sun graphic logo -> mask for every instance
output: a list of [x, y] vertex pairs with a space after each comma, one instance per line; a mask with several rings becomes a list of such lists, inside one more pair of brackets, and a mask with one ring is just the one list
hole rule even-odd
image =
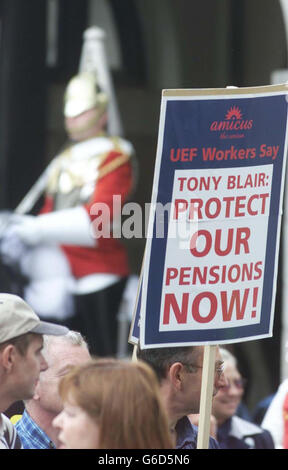
[[227, 120], [241, 120], [243, 116], [241, 111], [240, 111], [239, 107], [235, 106], [232, 106], [227, 112], [225, 118]]

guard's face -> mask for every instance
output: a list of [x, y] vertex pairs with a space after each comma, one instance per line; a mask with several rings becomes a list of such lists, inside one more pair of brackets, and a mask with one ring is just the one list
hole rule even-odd
[[76, 141], [81, 141], [89, 138], [95, 135], [100, 132], [106, 123], [106, 119], [104, 123], [103, 118], [99, 118], [99, 111], [97, 108], [93, 108], [73, 117], [65, 117], [65, 127], [68, 134], [71, 140]]

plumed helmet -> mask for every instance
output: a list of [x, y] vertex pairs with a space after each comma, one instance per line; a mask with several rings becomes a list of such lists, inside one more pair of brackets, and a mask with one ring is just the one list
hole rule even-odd
[[99, 115], [100, 115], [107, 110], [108, 102], [108, 98], [105, 92], [100, 89], [97, 79], [97, 76], [95, 72], [83, 72], [73, 77], [69, 82], [66, 89], [64, 97], [64, 113], [65, 117], [74, 117], [90, 109], [95, 108], [99, 109]]

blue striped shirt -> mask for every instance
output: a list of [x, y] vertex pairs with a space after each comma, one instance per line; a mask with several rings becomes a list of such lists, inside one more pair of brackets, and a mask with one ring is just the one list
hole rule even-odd
[[25, 410], [21, 418], [15, 425], [18, 434], [21, 440], [24, 449], [55, 449], [55, 445], [47, 435], [35, 422], [29, 415], [26, 410]]

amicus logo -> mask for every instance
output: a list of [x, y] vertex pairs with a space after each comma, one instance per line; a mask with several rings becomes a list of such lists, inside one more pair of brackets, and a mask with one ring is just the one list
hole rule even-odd
[[210, 131], [222, 131], [226, 130], [227, 131], [231, 130], [231, 131], [247, 130], [251, 129], [253, 125], [253, 120], [247, 120], [243, 119], [243, 114], [238, 106], [233, 105], [230, 109], [228, 109], [225, 116], [225, 120], [221, 121], [213, 121], [210, 127]]

